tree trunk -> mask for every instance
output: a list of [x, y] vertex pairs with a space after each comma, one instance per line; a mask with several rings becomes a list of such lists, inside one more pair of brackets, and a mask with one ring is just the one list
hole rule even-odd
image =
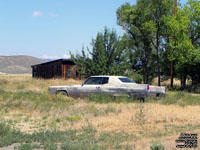
[[146, 83], [144, 84], [148, 84], [150, 82], [148, 81], [149, 73], [148, 67], [147, 65], [146, 72]]
[[173, 88], [173, 84], [174, 74], [174, 61], [171, 61], [171, 67], [170, 72], [171, 78], [170, 76], [171, 82], [170, 87]]
[[157, 41], [156, 45], [157, 55], [157, 70], [158, 82], [158, 86], [160, 86], [160, 81], [161, 83], [160, 78], [160, 67], [159, 54], [159, 41], [158, 32], [157, 34], [156, 41], [157, 39], [156, 43]]
[[185, 89], [186, 87], [186, 83], [187, 75], [183, 75], [181, 78], [181, 89]]
[[[174, 74], [174, 60], [172, 60], [171, 63], [171, 67], [170, 71], [171, 77], [170, 76], [171, 80], [171, 86], [170, 84], [171, 88], [173, 88], [173, 84]], [[177, 4], [177, 0], [175, 0], [174, 14], [175, 18], [176, 16]], [[175, 40], [175, 36], [173, 36], [174, 42]]]
[[144, 84], [148, 84], [148, 67], [146, 63], [144, 66], [143, 76]]

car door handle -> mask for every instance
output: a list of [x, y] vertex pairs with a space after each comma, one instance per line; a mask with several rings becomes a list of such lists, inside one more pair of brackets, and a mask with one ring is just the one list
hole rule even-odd
[[100, 89], [99, 85], [97, 88], [96, 86], [96, 89]]

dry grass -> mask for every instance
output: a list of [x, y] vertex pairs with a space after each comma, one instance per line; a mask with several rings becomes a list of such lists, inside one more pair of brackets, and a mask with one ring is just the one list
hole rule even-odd
[[57, 78], [49, 80], [37, 79], [32, 78], [32, 76], [28, 74], [24, 75], [1, 75], [0, 78], [2, 80], [4, 80], [8, 82], [8, 84], [4, 85], [4, 88], [8, 91], [16, 92], [17, 91], [32, 91], [39, 92], [44, 93], [42, 92], [47, 92], [47, 87], [51, 85], [66, 85], [81, 84], [81, 81], [77, 80], [70, 79], [66, 80], [61, 79]]
[[[80, 129], [90, 123], [98, 132], [100, 134], [105, 132], [120, 133], [124, 132], [128, 134], [133, 134], [137, 137], [134, 139], [130, 139], [129, 143], [133, 149], [148, 149], [152, 141], [160, 141], [164, 145], [166, 149], [175, 149], [175, 141], [181, 132], [196, 133], [200, 133], [200, 128], [199, 124], [200, 120], [200, 106], [187, 106], [183, 107], [176, 105], [163, 105], [156, 103], [139, 103], [135, 102], [129, 103], [100, 103], [89, 102], [83, 99], [76, 99], [60, 96], [52, 96], [47, 94], [47, 87], [51, 85], [61, 85], [80, 84], [82, 81], [56, 79], [50, 80], [40, 80], [32, 79], [30, 75], [22, 75], [20, 76], [0, 76], [0, 89], [5, 91], [14, 93], [21, 92], [25, 92], [29, 91], [39, 93], [43, 96], [39, 101], [30, 100], [25, 97], [13, 99], [13, 96], [6, 98], [6, 96], [0, 96], [0, 118], [5, 121], [5, 120], [23, 132], [28, 133], [32, 133], [36, 131], [51, 129], [63, 130], [74, 129]], [[47, 98], [47, 100], [42, 100], [43, 97]]]
[[[174, 86], [180, 86], [181, 85], [181, 81], [178, 79], [174, 78]], [[170, 85], [170, 81], [171, 83], [170, 79], [164, 81], [163, 82], [162, 80], [161, 85], [166, 85], [164, 86], [169, 85]], [[152, 82], [153, 85], [157, 85], [158, 83], [158, 78], [154, 78]], [[191, 82], [187, 80], [187, 83], [185, 84], [189, 84]]]

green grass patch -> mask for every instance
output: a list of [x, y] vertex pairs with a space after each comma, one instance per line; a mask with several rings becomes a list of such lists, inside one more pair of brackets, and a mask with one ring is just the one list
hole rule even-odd
[[167, 105], [175, 104], [181, 106], [195, 105], [200, 105], [200, 94], [195, 94], [183, 91], [179, 91], [177, 92], [168, 92], [166, 96], [164, 97], [157, 97], [159, 98], [153, 97], [147, 98], [146, 101], [156, 103], [154, 102], [162, 104]]
[[[1, 122], [0, 125], [0, 147], [4, 147], [17, 143], [20, 145], [15, 148], [22, 150], [29, 149], [33, 149], [37, 148], [38, 149], [57, 150], [59, 146], [62, 150], [69, 150], [67, 149], [74, 150], [94, 150], [119, 149], [123, 149], [129, 145], [128, 142], [129, 141], [137, 139], [136, 135], [124, 133], [105, 132], [98, 135], [98, 131], [89, 124], [81, 129], [79, 130], [74, 130], [60, 131], [56, 130], [50, 131], [45, 131], [35, 132], [32, 134], [25, 134], [15, 130], [11, 128], [8, 124]], [[128, 143], [125, 146], [124, 143]], [[128, 148], [131, 149], [130, 145]]]
[[25, 135], [20, 132], [13, 129], [7, 124], [2, 122], [0, 122], [0, 147], [2, 147], [10, 145], [14, 143], [22, 143], [20, 142], [24, 141], [25, 137]]
[[195, 125], [193, 124], [177, 125], [171, 124], [167, 124], [169, 125], [164, 125], [164, 129], [159, 129], [151, 131], [145, 132], [147, 131], [142, 131], [141, 133], [141, 137], [144, 137], [154, 139], [161, 139], [163, 137], [174, 135], [176, 135], [182, 133], [188, 132], [189, 133], [193, 131], [198, 130], [200, 129], [200, 125], [196, 124]]
[[22, 90], [25, 89], [25, 85], [23, 84], [19, 85], [17, 87], [18, 90]]
[[102, 103], [114, 103], [112, 102], [117, 103], [126, 103], [139, 102], [139, 100], [132, 98], [134, 97], [120, 96], [115, 96], [107, 95], [100, 94], [96, 95], [90, 95], [84, 99], [89, 102]]
[[77, 102], [75, 99], [59, 95], [50, 95], [47, 93], [40, 93], [31, 91], [21, 92], [10, 92], [0, 89], [0, 106], [1, 110], [8, 109], [17, 109], [26, 108], [32, 110], [37, 109], [41, 111], [42, 112], [47, 112], [51, 110], [53, 108], [64, 108], [66, 105], [67, 104], [68, 106], [77, 103]]
[[73, 121], [71, 122], [76, 121], [82, 120], [82, 117], [80, 116], [68, 116], [65, 118], [69, 121]]
[[161, 143], [153, 142], [152, 143], [150, 147], [150, 150], [164, 150], [165, 149], [163, 145]]
[[3, 86], [8, 84], [9, 82], [5, 79], [0, 79], [0, 86]]

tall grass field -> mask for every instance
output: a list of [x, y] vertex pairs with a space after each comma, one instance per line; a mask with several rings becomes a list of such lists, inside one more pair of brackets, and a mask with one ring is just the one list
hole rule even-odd
[[[176, 91], [168, 91], [166, 97], [156, 98], [147, 98], [144, 104], [137, 100], [129, 98], [121, 97], [116, 98], [103, 96], [91, 96], [83, 98], [75, 98], [58, 95], [49, 95], [47, 90], [49, 85], [68, 85], [81, 84], [81, 81], [75, 80], [52, 79], [52, 80], [33, 79], [30, 75], [0, 75], [0, 150], [12, 149], [27, 150], [35, 149], [54, 150], [116, 150], [114, 149], [125, 150], [177, 150], [175, 140], [179, 137], [181, 133], [192, 133], [200, 135], [200, 94]], [[200, 149], [200, 145], [195, 149]]]

